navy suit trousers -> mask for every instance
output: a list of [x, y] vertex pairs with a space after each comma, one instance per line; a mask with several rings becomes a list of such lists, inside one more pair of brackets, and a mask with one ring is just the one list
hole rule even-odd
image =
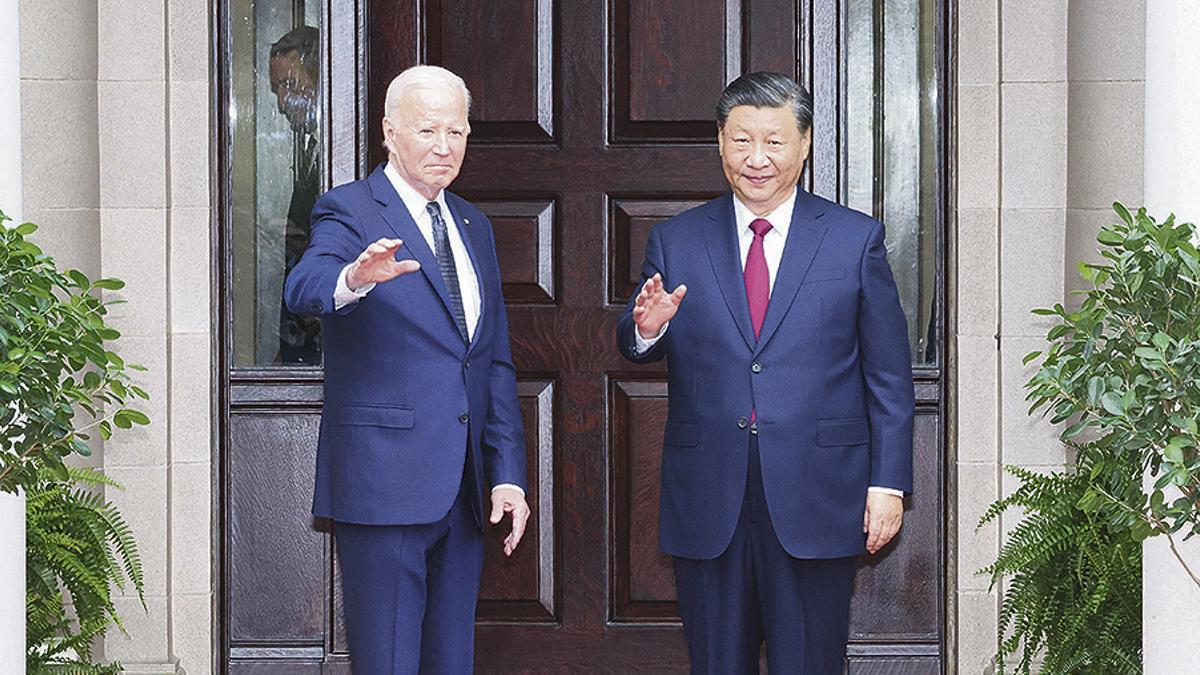
[[404, 675], [422, 673], [465, 675], [473, 672], [475, 615], [484, 556], [484, 541], [467, 486], [475, 482], [465, 478], [449, 513], [432, 524], [384, 526], [335, 523], [335, 533], [342, 575], [344, 607], [353, 673], [357, 675]]
[[757, 434], [750, 434], [747, 483], [741, 511], [731, 543], [719, 557], [706, 560], [674, 557], [678, 598], [693, 674], [720, 675], [758, 673], [761, 644], [766, 641], [767, 662], [771, 672], [805, 675], [839, 675], [842, 671], [848, 636], [848, 615], [857, 557], [822, 559], [797, 559], [788, 554], [778, 540], [764, 495]]

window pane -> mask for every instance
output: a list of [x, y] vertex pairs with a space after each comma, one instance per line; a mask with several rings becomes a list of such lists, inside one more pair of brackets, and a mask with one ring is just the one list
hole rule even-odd
[[936, 365], [938, 361], [935, 315], [938, 211], [937, 138], [936, 0], [849, 0], [847, 11], [848, 40], [847, 141], [847, 205], [879, 218], [886, 225], [888, 254], [908, 322], [910, 346], [915, 366]]
[[283, 303], [283, 284], [287, 273], [303, 252], [309, 240], [309, 215], [320, 188], [320, 41], [317, 0], [230, 0], [231, 69], [232, 91], [229, 111], [232, 219], [234, 366], [243, 367], [282, 365], [320, 365], [320, 325], [316, 319], [298, 317], [288, 312]]

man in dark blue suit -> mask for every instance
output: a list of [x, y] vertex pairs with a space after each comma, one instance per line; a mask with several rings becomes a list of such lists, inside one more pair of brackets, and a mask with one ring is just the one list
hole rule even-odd
[[313, 515], [332, 519], [340, 558], [349, 644], [355, 675], [429, 672], [470, 673], [473, 667], [474, 618], [483, 560], [484, 485], [491, 485], [489, 519], [494, 525], [511, 512], [513, 529], [504, 542], [506, 556], [520, 543], [527, 519], [524, 442], [493, 230], [484, 213], [445, 189], [457, 175], [466, 149], [470, 96], [460, 77], [439, 67], [417, 66], [398, 75], [387, 91], [383, 129], [389, 160], [366, 179], [340, 186], [323, 195], [314, 207], [311, 243], [287, 279], [285, 300], [292, 313], [322, 317], [325, 372], [324, 401], [318, 447]]
[[812, 101], [807, 91], [786, 75], [752, 72], [728, 84], [717, 106], [718, 146], [731, 193], [654, 226], [648, 237], [642, 284], [617, 324], [620, 353], [637, 364], [668, 359], [669, 409], [664, 435], [659, 546], [674, 558], [679, 604], [694, 673], [756, 673], [763, 641], [772, 672], [818, 675], [841, 674], [847, 641], [849, 604], [858, 554], [883, 548], [901, 528], [904, 493], [911, 491], [913, 389], [905, 319], [887, 260], [881, 223], [797, 188], [811, 145]]

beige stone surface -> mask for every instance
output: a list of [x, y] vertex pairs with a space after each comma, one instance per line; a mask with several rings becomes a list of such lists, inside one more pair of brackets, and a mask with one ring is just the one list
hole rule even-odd
[[145, 81], [163, 81], [165, 77], [165, 2], [161, 0], [142, 2], [131, 0], [98, 0], [99, 37], [98, 42], [98, 76], [100, 80]]
[[100, 194], [102, 207], [166, 207], [166, 168], [165, 85], [161, 82], [101, 82], [97, 84], [100, 115]]
[[1007, 208], [1062, 208], [1065, 204], [1066, 183], [1067, 85], [1063, 83], [1015, 83], [1001, 85], [1002, 126], [1001, 153], [1002, 207]]
[[957, 48], [958, 85], [995, 84], [999, 82], [999, 4], [997, 0], [971, 0], [958, 3], [958, 23], [959, 27]]
[[[127, 467], [105, 466], [105, 473], [124, 487], [121, 491], [110, 487], [105, 493], [106, 498], [121, 511], [133, 532], [142, 561], [146, 596], [165, 597], [169, 590], [168, 581], [168, 515], [166, 507], [168, 500], [167, 472], [165, 467]], [[128, 585], [119, 595], [136, 599], [136, 592]]]
[[[998, 454], [998, 417], [997, 396], [999, 387], [998, 374], [999, 353], [995, 337], [958, 336], [958, 370], [956, 400], [958, 413], [957, 442], [957, 458], [959, 462], [979, 463], [996, 461]], [[975, 493], [971, 492], [963, 496], [968, 499], [975, 498]]]
[[24, 80], [21, 85], [23, 198], [25, 210], [50, 207], [95, 208], [99, 202], [99, 182], [97, 168], [99, 162], [97, 91], [96, 82]]
[[1002, 81], [1007, 82], [1044, 82], [1065, 81], [1067, 72], [1067, 10], [1068, 0], [1001, 0], [1002, 53]]
[[175, 463], [170, 468], [170, 528], [172, 533], [171, 546], [171, 593], [206, 594], [212, 590], [211, 567], [211, 519], [212, 497], [210, 465], [206, 463]]
[[1043, 417], [1040, 410], [1030, 417], [1028, 413], [1029, 403], [1025, 401], [1026, 391], [1024, 385], [1036, 370], [1038, 360], [1023, 366], [1022, 359], [1027, 353], [1044, 350], [1046, 342], [1039, 338], [1014, 337], [1001, 339], [1001, 463], [1036, 467], [1063, 466], [1067, 457], [1064, 446], [1057, 439], [1061, 427], [1049, 425], [1049, 417]]
[[960, 494], [967, 493], [970, 497], [961, 501], [957, 520], [958, 562], [958, 591], [987, 591], [990, 584], [988, 577], [977, 572], [994, 561], [998, 552], [999, 526], [995, 520], [979, 528], [979, 522], [990, 503], [999, 497], [999, 466], [995, 463], [965, 463], [960, 461], [957, 467], [958, 487]]
[[20, 0], [18, 7], [20, 26], [20, 66], [22, 79], [62, 79], [95, 81], [97, 74], [97, 3], [93, 0]]
[[168, 315], [167, 298], [167, 228], [166, 211], [162, 209], [118, 208], [106, 208], [101, 211], [102, 270], [103, 276], [120, 278], [126, 285], [122, 290], [106, 292], [105, 299], [123, 299], [123, 303], [109, 307], [109, 321], [127, 337], [161, 336], [165, 333]]
[[1068, 18], [1068, 77], [1072, 80], [1143, 80], [1144, 74], [1146, 0], [1076, 0], [1070, 3]]
[[1001, 257], [1001, 272], [1000, 333], [1005, 336], [1043, 336], [1054, 323], [1054, 317], [1038, 316], [1030, 313], [1031, 309], [1050, 307], [1063, 300], [1063, 260], [1065, 229], [1065, 210], [1059, 209], [1005, 209], [1001, 211], [1000, 241]]
[[1141, 204], [1143, 191], [1144, 84], [1136, 82], [1074, 82], [1069, 85], [1068, 140], [1068, 175], [1067, 206], [1077, 208], [1108, 208], [1114, 200], [1129, 204]]
[[994, 207], [999, 204], [999, 129], [998, 90], [995, 86], [977, 85], [962, 85], [958, 91], [958, 204], [959, 208]]
[[990, 338], [997, 333], [999, 318], [999, 222], [997, 209], [991, 208], [960, 208], [957, 213], [957, 285], [955, 303], [958, 311], [957, 328], [959, 335], [984, 336]]
[[169, 315], [171, 330], [177, 333], [209, 333], [211, 326], [211, 258], [208, 252], [210, 248], [211, 212], [206, 208], [173, 208], [168, 213], [170, 224], [170, 240], [167, 245], [170, 268], [169, 291], [170, 311]]
[[209, 185], [209, 86], [207, 82], [172, 82], [170, 86], [170, 194], [172, 207], [209, 207], [210, 194]]

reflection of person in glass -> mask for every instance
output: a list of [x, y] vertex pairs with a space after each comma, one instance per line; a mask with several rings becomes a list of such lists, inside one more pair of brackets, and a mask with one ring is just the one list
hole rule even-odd
[[[269, 68], [271, 92], [277, 97], [279, 112], [287, 118], [297, 140], [293, 163], [293, 188], [287, 216], [285, 243], [285, 276], [298, 261], [309, 243], [310, 215], [319, 190], [317, 126], [319, 67], [319, 30], [309, 26], [300, 26], [287, 33], [271, 46]], [[279, 334], [280, 348], [276, 361], [286, 363], [318, 364], [320, 355], [319, 322], [316, 318], [296, 316], [283, 307], [281, 302]]]

